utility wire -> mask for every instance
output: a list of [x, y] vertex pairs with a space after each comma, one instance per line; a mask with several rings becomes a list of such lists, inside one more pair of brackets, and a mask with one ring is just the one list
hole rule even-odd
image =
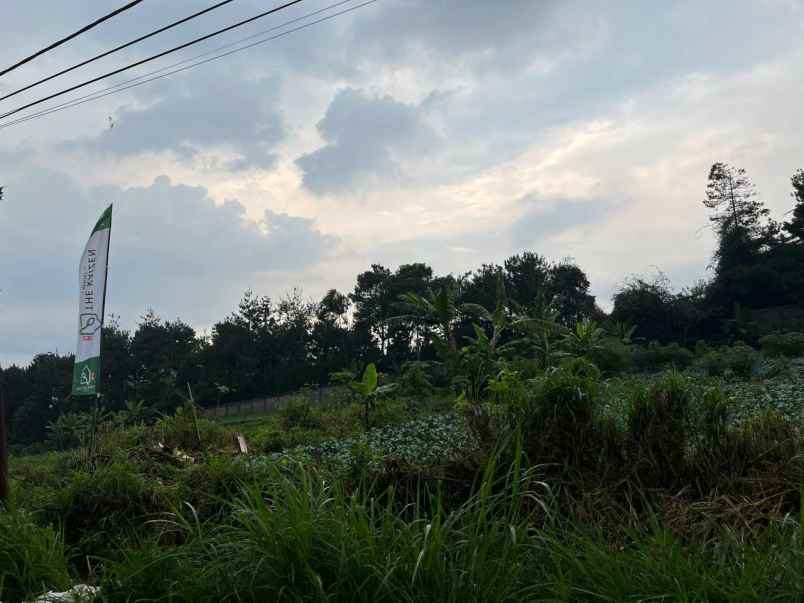
[[287, 8], [300, 2], [303, 0], [291, 0], [291, 1], [259, 14], [185, 43], [136, 62], [91, 79], [76, 85], [27, 104], [0, 115], [0, 120], [31, 107], [81, 88], [96, 82], [178, 51], [259, 19]]
[[129, 9], [142, 2], [144, 0], [134, 0], [127, 4], [83, 27], [77, 31], [59, 40], [14, 64], [0, 72], [0, 77], [11, 71], [29, 62], [39, 56], [90, 30], [105, 21]]
[[112, 54], [180, 25], [234, 1], [235, 0], [224, 0], [205, 9], [169, 24], [156, 30], [127, 42], [84, 61], [39, 80], [15, 91], [0, 97], [0, 101], [7, 99], [74, 70], [87, 65]]
[[277, 30], [297, 22], [305, 20], [311, 17], [354, 1], [355, 0], [342, 0], [335, 3], [272, 27], [232, 42], [166, 66], [114, 85], [48, 108], [18, 119], [13, 122], [26, 121], [30, 117], [34, 117], [52, 112], [53, 110], [72, 105], [77, 102], [129, 84], [159, 73], [239, 45], [247, 41]]
[[238, 44], [273, 31], [352, 1], [353, 0], [343, 0], [336, 3], [232, 43], [185, 60], [116, 85], [17, 119], [0, 124], [0, 130], [100, 99], [104, 97], [161, 79], [257, 46], [353, 11], [378, 1], [370, 0], [271, 36], [246, 45], [162, 74], [153, 77], [149, 76]]

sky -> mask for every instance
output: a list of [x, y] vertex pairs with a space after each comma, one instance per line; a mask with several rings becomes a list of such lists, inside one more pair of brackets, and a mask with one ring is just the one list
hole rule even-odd
[[[699, 1], [505, 0], [381, 0], [211, 63], [0, 131], [0, 282], [0, 365], [25, 364], [38, 352], [71, 352], [75, 345], [78, 259], [102, 208], [115, 203], [107, 310], [132, 329], [150, 307], [165, 319], [181, 318], [202, 333], [235, 309], [246, 288], [277, 299], [296, 287], [313, 300], [332, 287], [351, 292], [357, 274], [377, 262], [393, 268], [415, 260], [429, 263], [438, 274], [457, 274], [529, 249], [556, 261], [571, 257], [587, 272], [600, 306], [610, 309], [612, 295], [629, 276], [665, 274], [677, 290], [707, 277], [714, 241], [702, 203], [709, 166], [718, 160], [745, 168], [777, 220], [791, 207], [789, 176], [804, 165], [801, 123], [804, 89], [804, 0]], [[214, 3], [146, 0], [134, 8], [0, 78], [0, 96]], [[2, 61], [11, 64], [124, 3], [8, 2], [0, 4], [0, 38], [6, 43]], [[2, 113], [268, 9], [270, 1], [238, 0], [187, 24], [0, 103]], [[361, 3], [354, 0], [283, 28], [282, 24], [327, 7], [334, 1], [306, 0], [265, 19], [37, 107], [46, 108], [276, 27], [267, 37]]]

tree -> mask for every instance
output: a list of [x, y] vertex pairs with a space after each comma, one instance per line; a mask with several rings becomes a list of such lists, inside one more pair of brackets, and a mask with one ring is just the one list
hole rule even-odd
[[330, 289], [322, 299], [318, 306], [316, 317], [319, 322], [324, 322], [333, 326], [346, 326], [346, 315], [351, 304], [348, 296], [340, 293], [335, 289]]
[[311, 339], [311, 354], [317, 369], [318, 383], [326, 383], [330, 374], [350, 365], [352, 350], [352, 340], [347, 315], [350, 305], [350, 298], [334, 289], [330, 289], [318, 305], [316, 313], [316, 320], [312, 330]]
[[767, 305], [775, 297], [780, 285], [778, 275], [763, 261], [778, 243], [778, 225], [768, 219], [769, 211], [757, 197], [755, 188], [743, 169], [738, 169], [723, 163], [715, 163], [710, 170], [704, 205], [713, 210], [710, 220], [714, 223], [718, 239], [718, 246], [714, 256], [715, 278], [712, 283], [710, 301], [725, 314], [731, 313], [736, 303], [751, 307]]
[[391, 271], [380, 264], [373, 264], [370, 270], [357, 275], [357, 283], [350, 297], [355, 306], [355, 327], [366, 334], [369, 341], [377, 343], [381, 354], [386, 352], [389, 327], [387, 319], [392, 317], [391, 306], [395, 300], [390, 297], [388, 290], [388, 281], [391, 276]]
[[600, 313], [595, 304], [595, 299], [589, 292], [590, 283], [587, 276], [580, 267], [567, 259], [551, 267], [549, 274], [547, 298], [557, 314], [557, 321], [566, 327], [571, 327], [576, 323], [586, 318], [597, 318]]
[[132, 378], [135, 396], [160, 409], [174, 409], [183, 401], [182, 393], [187, 382], [195, 381], [198, 342], [193, 328], [178, 319], [174, 321], [163, 321], [152, 309], [144, 315], [131, 340]]
[[639, 339], [664, 343], [676, 342], [684, 344], [692, 343], [694, 336], [707, 316], [705, 309], [707, 287], [702, 283], [680, 293], [672, 293], [669, 280], [660, 272], [656, 277], [651, 280], [637, 276], [630, 278], [614, 295], [614, 306], [610, 317], [613, 322], [625, 325], [633, 325], [632, 335]]
[[527, 312], [542, 313], [544, 306], [549, 305], [548, 292], [550, 277], [550, 266], [547, 260], [538, 254], [528, 251], [521, 254], [512, 256], [505, 260], [504, 265], [510, 299], [515, 302]]
[[129, 380], [132, 372], [131, 357], [131, 337], [129, 332], [120, 328], [119, 319], [115, 316], [111, 316], [104, 328], [102, 334], [101, 388], [104, 395], [104, 403], [108, 408], [123, 409], [128, 398]]
[[454, 356], [457, 351], [457, 342], [455, 334], [455, 327], [458, 317], [458, 309], [456, 303], [458, 295], [458, 284], [452, 278], [436, 291], [428, 289], [424, 295], [411, 292], [400, 294], [400, 300], [409, 313], [396, 317], [396, 319], [418, 319], [431, 326], [439, 333], [444, 351], [450, 356]]
[[[35, 356], [30, 365], [24, 369], [24, 375], [27, 385], [16, 390], [16, 395], [24, 395], [25, 399], [9, 400], [11, 407], [16, 409], [11, 420], [11, 431], [13, 440], [22, 443], [31, 443], [44, 440], [46, 436], [46, 425], [57, 418], [62, 411], [86, 409], [91, 402], [86, 398], [80, 398], [71, 402], [69, 398], [72, 378], [73, 355], [59, 356], [55, 354], [40, 354]], [[14, 383], [7, 383], [13, 387]]]
[[768, 217], [769, 212], [760, 201], [756, 200], [757, 194], [755, 187], [742, 168], [735, 168], [727, 164], [718, 162], [712, 165], [708, 178], [705, 197], [703, 204], [714, 211], [710, 219], [715, 224], [717, 232], [722, 236], [725, 232], [739, 230], [752, 238], [761, 235], [762, 220]]
[[791, 219], [784, 225], [784, 229], [792, 239], [798, 242], [799, 244], [804, 243], [804, 170], [800, 169], [792, 176], [791, 181], [793, 188], [791, 195], [795, 201], [795, 205], [792, 211]]

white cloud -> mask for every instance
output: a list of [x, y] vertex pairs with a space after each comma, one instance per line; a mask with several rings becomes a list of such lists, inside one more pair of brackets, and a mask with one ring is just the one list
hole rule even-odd
[[179, 316], [195, 325], [208, 325], [230, 313], [246, 287], [277, 296], [297, 283], [297, 278], [336, 252], [338, 239], [321, 233], [311, 220], [266, 210], [262, 224], [247, 220], [243, 206], [235, 200], [216, 205], [203, 188], [172, 184], [167, 177], [157, 178], [149, 187], [123, 188], [111, 186], [85, 191], [64, 174], [31, 168], [9, 182], [9, 195], [2, 207], [0, 230], [0, 305], [0, 360], [52, 349], [69, 350], [72, 345], [76, 284], [76, 262], [94, 220], [107, 203], [115, 202], [107, 311], [121, 316], [125, 326], [131, 326], [149, 306], [168, 318]]
[[[678, 1], [659, 5], [640, 2], [516, 2], [400, 0], [382, 2], [211, 66], [5, 131], [0, 139], [0, 183], [8, 187], [0, 210], [0, 289], [0, 354], [24, 354], [52, 348], [70, 334], [74, 261], [90, 224], [106, 199], [118, 199], [120, 232], [115, 230], [114, 251], [144, 258], [140, 264], [114, 259], [113, 289], [126, 313], [137, 314], [147, 304], [205, 325], [230, 309], [246, 285], [271, 294], [298, 284], [313, 295], [332, 286], [349, 289], [355, 274], [373, 262], [429, 261], [436, 270], [459, 272], [529, 247], [554, 259], [572, 254], [586, 271], [601, 302], [628, 273], [664, 269], [679, 287], [704, 274], [713, 244], [701, 198], [710, 164], [723, 160], [746, 168], [777, 217], [789, 206], [789, 177], [802, 161], [800, 100], [804, 95], [804, 25], [801, 2], [774, 0], [750, 3]], [[89, 3], [76, 9], [19, 2], [0, 7], [0, 33], [22, 54], [98, 15]], [[143, 3], [141, 20], [119, 19], [3, 80], [11, 88], [194, 9], [188, 0], [170, 6], [170, 16]], [[257, 11], [258, 2], [244, 0], [229, 11], [152, 42], [153, 46], [98, 66], [98, 71], [210, 29], [211, 21], [231, 21]], [[325, 0], [311, 0], [287, 18], [326, 5]], [[142, 287], [115, 280], [122, 265]], [[21, 351], [19, 333], [30, 335], [31, 346]], [[39, 231], [43, 218], [59, 226]], [[22, 265], [40, 277], [23, 279]], [[117, 119], [114, 130], [106, 130], [109, 114]]]

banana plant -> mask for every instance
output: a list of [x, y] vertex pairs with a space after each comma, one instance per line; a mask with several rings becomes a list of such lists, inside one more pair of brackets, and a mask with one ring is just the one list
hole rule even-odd
[[[481, 330], [477, 325], [473, 325], [476, 337], [470, 339], [472, 343], [494, 356], [502, 354], [509, 350], [515, 349], [530, 342], [537, 346], [549, 346], [548, 340], [552, 337], [565, 334], [568, 330], [555, 321], [555, 314], [549, 310], [548, 304], [540, 304], [537, 316], [525, 314], [519, 305], [507, 299], [503, 278], [501, 273], [498, 277], [495, 309], [491, 311], [477, 304], [463, 304], [460, 310], [466, 314], [477, 316], [492, 325], [492, 334], [490, 338], [481, 336]], [[515, 332], [526, 337], [511, 340], [500, 347], [500, 339], [505, 331]]]
[[436, 291], [428, 289], [424, 296], [414, 293], [405, 293], [399, 296], [400, 300], [411, 313], [395, 317], [390, 320], [417, 320], [435, 325], [440, 333], [441, 339], [435, 341], [436, 347], [453, 356], [457, 350], [455, 334], [455, 325], [458, 319], [458, 309], [456, 305], [456, 299], [458, 294], [457, 287], [454, 283], [450, 282]]
[[591, 358], [594, 353], [605, 348], [605, 339], [607, 335], [606, 331], [597, 325], [595, 321], [586, 319], [577, 323], [574, 329], [565, 334], [561, 341], [564, 350], [573, 356]]
[[370, 427], [370, 413], [375, 407], [379, 400], [392, 393], [397, 389], [397, 384], [393, 383], [379, 386], [377, 369], [374, 363], [370, 363], [365, 369], [360, 380], [353, 380], [349, 383], [349, 387], [359, 398], [364, 407], [364, 423], [367, 431]]

